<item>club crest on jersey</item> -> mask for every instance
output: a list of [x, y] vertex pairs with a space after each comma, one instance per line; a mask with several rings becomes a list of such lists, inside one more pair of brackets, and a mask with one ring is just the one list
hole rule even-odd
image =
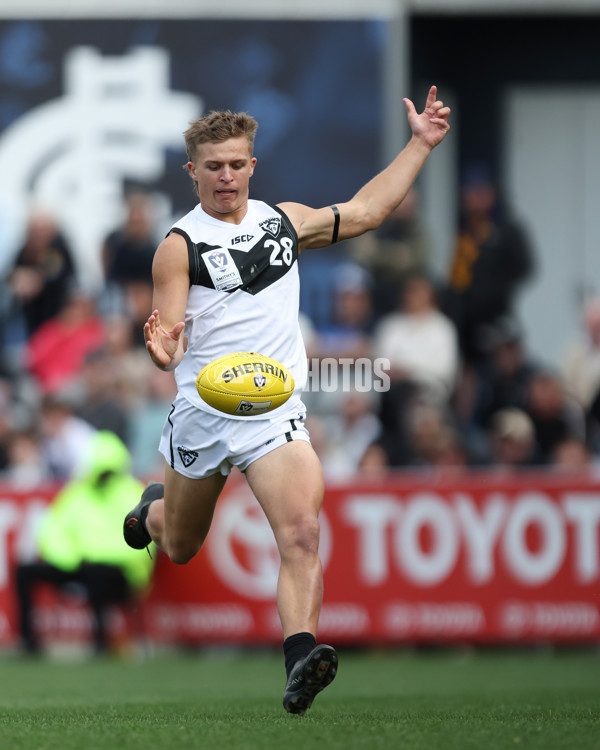
[[188, 449], [182, 446], [178, 446], [177, 449], [181, 460], [185, 468], [187, 468], [193, 464], [198, 457], [198, 452]]
[[281, 227], [281, 217], [272, 217], [260, 222], [259, 226], [265, 231], [272, 235], [273, 237], [277, 237], [280, 231]]

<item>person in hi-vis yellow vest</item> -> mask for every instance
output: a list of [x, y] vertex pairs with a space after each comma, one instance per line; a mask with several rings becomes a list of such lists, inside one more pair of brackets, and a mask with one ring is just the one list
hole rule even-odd
[[100, 653], [106, 651], [109, 645], [106, 623], [107, 610], [111, 604], [128, 602], [149, 585], [154, 563], [150, 555], [140, 555], [125, 544], [122, 535], [122, 517], [145, 486], [130, 473], [130, 454], [123, 442], [111, 431], [99, 431], [93, 437], [86, 455], [76, 475], [62, 487], [50, 505], [40, 529], [37, 561], [18, 564], [15, 574], [21, 644], [26, 652], [34, 654], [40, 652], [40, 642], [34, 628], [33, 609], [35, 586], [41, 582], [61, 588], [75, 583], [85, 594], [93, 615], [94, 650]]

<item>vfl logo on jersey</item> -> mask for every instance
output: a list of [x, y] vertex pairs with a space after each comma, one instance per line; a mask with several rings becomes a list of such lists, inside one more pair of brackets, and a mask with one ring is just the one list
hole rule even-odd
[[257, 388], [261, 388], [265, 386], [266, 384], [266, 379], [265, 375], [261, 374], [258, 374], [253, 377], [254, 384]]
[[198, 452], [190, 450], [182, 446], [178, 446], [177, 449], [178, 452], [183, 465], [187, 468], [193, 464], [198, 457]]
[[208, 260], [214, 269], [220, 269], [227, 265], [228, 262], [226, 254], [217, 250], [214, 250], [208, 254]]
[[227, 291], [238, 287], [242, 285], [242, 280], [238, 269], [229, 252], [226, 248], [216, 248], [200, 254], [211, 277], [214, 287], [218, 291]]
[[259, 223], [260, 228], [272, 235], [273, 237], [277, 237], [280, 231], [281, 227], [281, 217], [272, 217], [263, 221]]

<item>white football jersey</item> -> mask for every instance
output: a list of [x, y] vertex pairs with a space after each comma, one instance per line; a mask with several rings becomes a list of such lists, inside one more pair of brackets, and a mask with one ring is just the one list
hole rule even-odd
[[[174, 373], [179, 392], [200, 409], [215, 414], [221, 414], [201, 399], [196, 388], [196, 379], [203, 367], [215, 359], [238, 351], [251, 351], [274, 358], [287, 367], [295, 381], [295, 392], [280, 409], [293, 407], [295, 401], [302, 410], [300, 397], [307, 375], [306, 353], [298, 321], [299, 302], [298, 245], [296, 233], [285, 213], [260, 201], [249, 200], [247, 213], [240, 224], [227, 223], [211, 217], [198, 205], [174, 225], [171, 230], [183, 236], [187, 241], [190, 272], [190, 288], [186, 306], [184, 335], [187, 339], [187, 351]], [[272, 417], [278, 409], [261, 415], [230, 417], [234, 419], [256, 419]]]

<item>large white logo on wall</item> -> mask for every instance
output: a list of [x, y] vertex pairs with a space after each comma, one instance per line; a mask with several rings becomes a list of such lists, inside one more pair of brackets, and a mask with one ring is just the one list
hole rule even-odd
[[[152, 47], [137, 48], [122, 57], [104, 57], [94, 48], [78, 47], [66, 54], [64, 66], [64, 96], [39, 106], [16, 121], [0, 136], [0, 221], [11, 223], [5, 230], [15, 249], [20, 241], [30, 204], [42, 204], [56, 215], [74, 252], [85, 283], [97, 287], [101, 279], [100, 250], [106, 234], [114, 228], [121, 216], [123, 180], [151, 182], [160, 178], [165, 168], [165, 148], [183, 149], [182, 134], [189, 122], [202, 114], [202, 102], [196, 95], [169, 91], [169, 52], [163, 49]], [[7, 262], [7, 258], [0, 258], [0, 265]]]
[[[248, 488], [242, 487], [221, 500], [208, 539], [208, 553], [215, 572], [227, 586], [239, 594], [252, 599], [273, 599], [276, 595], [280, 558], [272, 531], [260, 507]], [[331, 555], [332, 535], [330, 526], [322, 510], [319, 518], [321, 528], [319, 552], [323, 568], [326, 568]]]

